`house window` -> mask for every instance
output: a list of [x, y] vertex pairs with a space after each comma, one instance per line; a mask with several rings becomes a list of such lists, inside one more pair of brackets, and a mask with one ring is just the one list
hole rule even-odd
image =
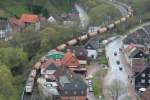
[[75, 90], [74, 93], [75, 96], [77, 94]]
[[65, 94], [68, 94], [68, 91], [65, 91]]
[[150, 78], [150, 74], [148, 74], [149, 79]]
[[77, 95], [74, 99], [74, 100], [78, 100], [78, 99]]
[[149, 85], [150, 84], [150, 80], [148, 80]]
[[142, 77], [145, 77], [145, 73], [144, 74], [143, 72]]
[[81, 91], [82, 96], [84, 93], [84, 91]]
[[142, 78], [141, 83], [145, 83], [145, 79], [143, 79]]

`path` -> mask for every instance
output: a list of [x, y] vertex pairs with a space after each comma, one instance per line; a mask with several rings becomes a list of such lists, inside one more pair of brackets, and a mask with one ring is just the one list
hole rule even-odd
[[83, 29], [84, 28], [89, 24], [89, 18], [85, 10], [77, 4], [75, 4], [75, 6], [78, 12], [79, 12], [79, 16], [81, 21], [81, 25]]

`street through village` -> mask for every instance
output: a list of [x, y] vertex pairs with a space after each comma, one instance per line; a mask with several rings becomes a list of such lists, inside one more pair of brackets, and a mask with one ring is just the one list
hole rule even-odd
[[[128, 79], [128, 74], [127, 70], [126, 70], [128, 66], [125, 66], [128, 64], [125, 64], [122, 58], [122, 52], [120, 52], [120, 48], [124, 47], [123, 46], [123, 42], [122, 44], [123, 37], [120, 37], [116, 39], [111, 42], [107, 45], [106, 46], [105, 48], [106, 52], [106, 56], [108, 60], [109, 66], [108, 74], [106, 76], [104, 82], [104, 93], [105, 97], [109, 100], [111, 100], [112, 95], [111, 95], [107, 89], [109, 87], [112, 85], [114, 80], [120, 80], [123, 84], [125, 89], [126, 89], [124, 93], [120, 96], [119, 95], [119, 100], [128, 100], [125, 98], [129, 97], [132, 98], [132, 100], [136, 100], [134, 95], [131, 97], [132, 93], [135, 93], [133, 92], [135, 91], [131, 92], [133, 91], [130, 89], [132, 87]], [[118, 54], [115, 57], [114, 53]], [[118, 60], [120, 63], [121, 64], [117, 64]], [[122, 70], [119, 69], [121, 66]]]

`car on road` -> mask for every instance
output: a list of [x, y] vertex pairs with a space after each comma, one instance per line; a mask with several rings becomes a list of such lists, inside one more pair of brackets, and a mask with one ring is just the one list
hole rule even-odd
[[117, 56], [117, 52], [114, 52], [114, 56]]
[[121, 62], [117, 60], [116, 62], [118, 66], [120, 63]]
[[119, 67], [119, 70], [122, 71], [124, 69], [121, 67]]

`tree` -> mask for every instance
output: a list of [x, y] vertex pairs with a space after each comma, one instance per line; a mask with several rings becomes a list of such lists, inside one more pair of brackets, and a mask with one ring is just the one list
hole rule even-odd
[[18, 48], [6, 47], [8, 48], [0, 48], [0, 63], [7, 65], [9, 68], [9, 69], [13, 70], [14, 68], [21, 69], [25, 67], [26, 65], [24, 64], [26, 64], [28, 60], [27, 59], [27, 55], [22, 49]]
[[10, 71], [6, 65], [2, 64], [0, 64], [0, 100], [16, 100], [17, 98], [17, 92], [12, 83], [13, 79], [12, 81], [13, 78]]
[[119, 97], [125, 93], [126, 93], [127, 90], [126, 89], [125, 85], [122, 81], [118, 80], [113, 80], [112, 84], [107, 88], [107, 90], [110, 94], [112, 98], [112, 100], [119, 100]]

